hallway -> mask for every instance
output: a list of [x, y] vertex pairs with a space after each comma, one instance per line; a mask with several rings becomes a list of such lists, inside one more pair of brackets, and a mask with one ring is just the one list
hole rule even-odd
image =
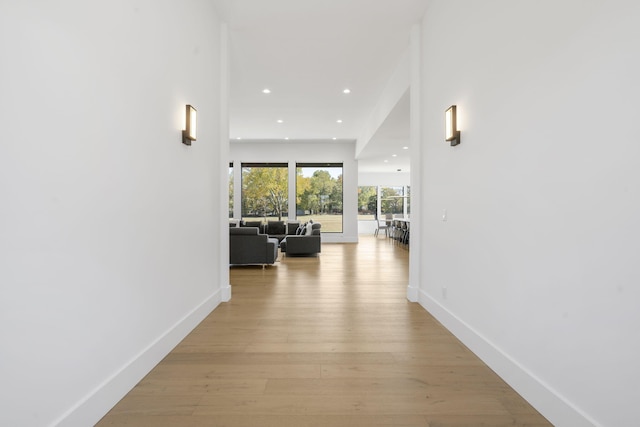
[[406, 301], [409, 252], [383, 237], [360, 236], [360, 244], [323, 244], [320, 257], [304, 258], [282, 257], [272, 267], [239, 267], [231, 269], [232, 300], [219, 306], [100, 422], [97, 426], [240, 426], [244, 427], [377, 426], [546, 426], [550, 424], [424, 310], [417, 304]]

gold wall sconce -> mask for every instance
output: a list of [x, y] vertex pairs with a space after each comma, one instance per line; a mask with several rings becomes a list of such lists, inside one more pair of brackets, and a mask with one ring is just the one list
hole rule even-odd
[[445, 137], [446, 141], [450, 141], [452, 147], [460, 144], [460, 132], [457, 128], [457, 116], [456, 105], [452, 105], [446, 110], [445, 115]]
[[197, 130], [197, 111], [194, 107], [190, 105], [186, 105], [186, 110], [184, 130], [182, 132], [182, 143], [186, 145], [191, 145], [191, 142], [196, 140]]

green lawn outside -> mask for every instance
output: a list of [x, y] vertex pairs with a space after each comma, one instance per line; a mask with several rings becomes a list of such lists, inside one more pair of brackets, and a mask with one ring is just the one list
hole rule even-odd
[[[308, 215], [298, 216], [297, 221], [304, 223], [312, 219], [314, 222], [318, 222], [322, 224], [322, 232], [343, 232], [343, 226], [342, 221], [343, 215], [319, 214], [314, 215]], [[262, 217], [258, 218], [244, 218], [247, 220], [261, 220], [264, 224], [268, 221], [277, 221], [278, 217]], [[358, 215], [358, 221], [364, 221], [369, 220], [374, 222], [374, 215]], [[283, 218], [284, 222], [289, 220], [287, 218]]]
[[[343, 228], [342, 223], [342, 215], [318, 214], [316, 215], [308, 215], [298, 216], [297, 221], [304, 223], [312, 219], [314, 222], [318, 222], [322, 224], [321, 232], [342, 232]], [[261, 217], [259, 218], [245, 218], [245, 220], [261, 220], [264, 224], [268, 221], [275, 221], [279, 220], [278, 217]], [[280, 220], [288, 221], [287, 217]]]

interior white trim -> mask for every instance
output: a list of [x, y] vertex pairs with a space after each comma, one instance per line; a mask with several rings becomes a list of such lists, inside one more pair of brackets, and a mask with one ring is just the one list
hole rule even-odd
[[343, 233], [322, 233], [322, 243], [357, 243], [358, 239], [357, 234], [355, 236], [351, 235], [347, 235]]
[[50, 425], [54, 427], [73, 427], [94, 425], [146, 375], [207, 316], [221, 303], [221, 291], [218, 290], [187, 314], [119, 370], [89, 393], [75, 405]]
[[[421, 41], [422, 33], [420, 23], [412, 26], [409, 51], [410, 75], [410, 147], [411, 151], [410, 170], [411, 200], [411, 216], [418, 219], [422, 218], [422, 164], [423, 160], [422, 139], [422, 98], [422, 45]], [[422, 247], [421, 220], [412, 222], [410, 234], [414, 237], [410, 239], [409, 280], [407, 291], [407, 299], [412, 302], [418, 302], [418, 291], [420, 287]]]
[[584, 427], [602, 427], [598, 423], [541, 380], [535, 375], [457, 316], [436, 300], [420, 289], [418, 297], [419, 304], [439, 321], [486, 364], [554, 425], [559, 426]]
[[[229, 200], [228, 174], [228, 160], [230, 151], [229, 130], [229, 93], [230, 89], [229, 42], [229, 37], [228, 24], [222, 22], [220, 30], [220, 96], [219, 157], [217, 160], [220, 165], [220, 193], [222, 196], [221, 200]], [[227, 221], [220, 221], [220, 237], [219, 241], [220, 249], [220, 267], [219, 271], [221, 287], [221, 300], [224, 302], [230, 302], [232, 295], [228, 265], [229, 259], [229, 234]], [[227, 218], [228, 214], [228, 203], [220, 203], [220, 218]]]

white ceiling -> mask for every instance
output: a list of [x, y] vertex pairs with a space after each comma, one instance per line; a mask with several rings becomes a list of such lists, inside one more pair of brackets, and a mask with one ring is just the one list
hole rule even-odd
[[[230, 136], [232, 141], [243, 140], [319, 140], [334, 143], [355, 141], [359, 137], [377, 102], [386, 83], [408, 47], [411, 26], [420, 21], [429, 0], [212, 0], [222, 19], [229, 24], [231, 86], [230, 95]], [[360, 171], [394, 171], [398, 168], [408, 171], [410, 150], [402, 150], [402, 146], [409, 146], [408, 95], [406, 95], [359, 156]], [[261, 93], [266, 87], [272, 91], [268, 95]], [[345, 88], [351, 89], [350, 95], [342, 93]]]
[[359, 172], [406, 172], [410, 171], [410, 108], [410, 102], [409, 89], [398, 102], [358, 157], [358, 164]]

